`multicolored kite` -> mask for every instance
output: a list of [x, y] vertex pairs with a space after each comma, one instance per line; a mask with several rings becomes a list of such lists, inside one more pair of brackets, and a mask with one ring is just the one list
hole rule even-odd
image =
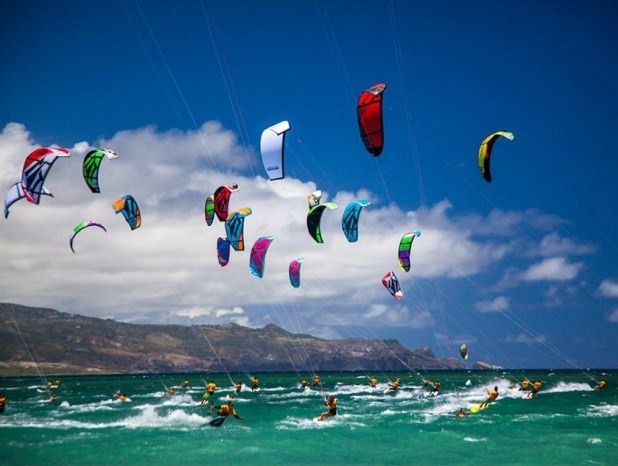
[[484, 139], [479, 149], [478, 158], [478, 163], [480, 171], [483, 177], [487, 182], [491, 182], [492, 178], [490, 170], [490, 158], [493, 147], [497, 139], [502, 136], [511, 141], [515, 140], [513, 132], [503, 131], [499, 131], [490, 135]]
[[[8, 218], [9, 212], [9, 208], [16, 202], [24, 198], [25, 196], [21, 181], [11, 186], [11, 187], [7, 193], [5, 200], [4, 210], [4, 214], [5, 218]], [[54, 197], [52, 193], [44, 187], [42, 187], [41, 194], [51, 196], [49, 197]]]
[[262, 278], [265, 270], [265, 257], [269, 247], [272, 242], [275, 238], [274, 236], [265, 236], [257, 239], [252, 248], [250, 255], [250, 268], [252, 275], [258, 278]]
[[24, 195], [28, 201], [37, 204], [39, 203], [41, 194], [43, 194], [43, 184], [52, 166], [59, 157], [70, 157], [70, 150], [62, 148], [51, 148], [43, 147], [35, 150], [29, 154], [24, 163], [21, 182]]
[[410, 260], [410, 253], [411, 247], [415, 237], [419, 237], [421, 234], [421, 230], [414, 230], [416, 231], [407, 233], [401, 238], [399, 246], [398, 255], [398, 261], [400, 268], [406, 272], [410, 270], [411, 263]]
[[403, 293], [401, 290], [400, 284], [395, 274], [391, 271], [386, 274], [382, 279], [382, 283], [388, 290], [394, 298], [398, 300], [403, 297]]
[[102, 229], [107, 232], [107, 231], [103, 225], [95, 221], [87, 221], [82, 223], [81, 223], [74, 227], [72, 237], [71, 235], [70, 242], [70, 247], [73, 253], [75, 253], [75, 251], [73, 247], [73, 242], [77, 234], [79, 233], [86, 228], [93, 227], [91, 226], [96, 226]]
[[319, 243], [324, 243], [321, 233], [321, 228], [320, 224], [323, 212], [327, 208], [333, 210], [338, 208], [337, 204], [330, 202], [325, 202], [325, 203], [316, 205], [310, 209], [307, 215], [307, 226], [309, 233], [314, 240]]
[[222, 186], [217, 189], [214, 194], [214, 210], [217, 217], [221, 222], [226, 222], [228, 215], [228, 210], [229, 200], [232, 193], [238, 191], [239, 188], [237, 184], [229, 184], [231, 185]]
[[98, 181], [99, 169], [104, 156], [111, 160], [119, 157], [113, 149], [96, 149], [98, 150], [93, 150], [87, 153], [83, 161], [83, 167], [82, 171], [85, 182], [93, 193], [100, 193], [100, 189]]
[[225, 224], [226, 233], [230, 244], [237, 251], [244, 251], [244, 221], [245, 217], [251, 215], [252, 211], [250, 207], [244, 207], [235, 212], [229, 214]]
[[305, 260], [301, 257], [299, 257], [291, 261], [289, 265], [289, 277], [291, 285], [295, 288], [298, 288], [300, 285], [300, 275], [301, 263]]
[[137, 203], [134, 198], [130, 195], [126, 195], [113, 202], [112, 204], [116, 214], [121, 212], [132, 230], [139, 228], [141, 225], [141, 215], [140, 210]]

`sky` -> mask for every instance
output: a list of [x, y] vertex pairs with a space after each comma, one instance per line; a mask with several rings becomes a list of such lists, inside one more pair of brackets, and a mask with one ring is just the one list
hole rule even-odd
[[[618, 224], [616, 220], [618, 127], [618, 38], [614, 2], [490, 1], [210, 1], [113, 0], [109, 2], [26, 0], [0, 3], [0, 189], [5, 192], [20, 179], [25, 157], [37, 147], [56, 146], [70, 149], [71, 157], [56, 161], [44, 184], [54, 195], [35, 205], [24, 200], [12, 205], [8, 219], [0, 219], [0, 301], [55, 308], [59, 311], [137, 323], [275, 325], [324, 338], [395, 338], [411, 349], [427, 345], [440, 357], [458, 357], [459, 344], [468, 343], [470, 363], [480, 360], [510, 368], [618, 368]], [[204, 201], [217, 187], [233, 183], [240, 187], [230, 198], [230, 211], [250, 206], [253, 214], [245, 220], [246, 251], [232, 251], [229, 265], [220, 268], [216, 256], [216, 238], [226, 235], [222, 222], [204, 222]], [[355, 111], [360, 92], [382, 81], [387, 87], [383, 94], [384, 150], [379, 157], [370, 156], [361, 142]], [[260, 158], [260, 137], [264, 129], [283, 120], [291, 122], [285, 141], [285, 180], [269, 181]], [[323, 245], [313, 241], [306, 229], [307, 195], [318, 189], [340, 208], [323, 213]], [[98, 148], [114, 148], [119, 158], [101, 162], [99, 195], [90, 192], [80, 172], [86, 152]], [[514, 132], [515, 140], [498, 139], [491, 157], [493, 182], [488, 184], [478, 171], [477, 154], [482, 139], [500, 129]], [[358, 198], [372, 201], [361, 213], [358, 242], [348, 243], [340, 228], [344, 206]], [[273, 236], [263, 279], [253, 278], [248, 267], [250, 247], [260, 236]], [[142, 226], [132, 232], [111, 203], [129, 193], [140, 205]], [[423, 234], [413, 242], [411, 271], [400, 270], [396, 254], [402, 234], [419, 229]], [[395, 301], [380, 282], [389, 270], [398, 276], [405, 298]], [[108, 230], [88, 229], [76, 237], [74, 254], [68, 244], [74, 226], [86, 220], [98, 220]], [[300, 289], [289, 286], [288, 263], [303, 256]]]

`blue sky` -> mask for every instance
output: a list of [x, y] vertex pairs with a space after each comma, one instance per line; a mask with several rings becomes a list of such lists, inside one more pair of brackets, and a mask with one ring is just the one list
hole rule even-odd
[[[439, 356], [456, 356], [459, 343], [468, 342], [472, 361], [483, 360], [509, 367], [616, 367], [618, 324], [618, 226], [615, 219], [618, 111], [616, 9], [612, 2], [508, 2], [324, 1], [291, 2], [133, 1], [92, 2], [44, 1], [2, 2], [0, 37], [0, 187], [6, 192], [19, 178], [24, 159], [34, 148], [53, 144], [71, 149], [71, 158], [56, 162], [45, 184], [56, 195], [35, 206], [21, 200], [0, 224], [1, 300], [132, 322], [197, 324], [234, 322], [259, 327], [272, 322], [291, 331], [326, 337], [396, 338], [411, 348], [429, 344]], [[249, 247], [261, 235], [275, 235], [263, 281], [250, 276], [247, 251], [233, 253], [228, 267], [218, 267], [215, 242], [225, 231], [219, 222], [207, 227], [203, 219], [203, 199], [220, 185], [238, 183], [229, 208], [252, 207], [244, 228]], [[385, 149], [379, 158], [370, 157], [360, 141], [355, 104], [361, 91], [379, 82], [387, 83], [384, 99]], [[264, 128], [285, 119], [293, 126], [286, 139], [286, 180], [268, 182], [259, 157], [259, 138]], [[316, 244], [305, 231], [306, 196], [317, 188], [340, 207], [323, 215], [324, 244]], [[91, 194], [80, 175], [84, 153], [98, 147], [114, 147], [120, 158], [102, 161], [100, 194]], [[485, 183], [477, 168], [478, 145], [488, 134], [503, 129], [514, 132], [515, 141], [498, 140], [492, 158], [493, 183]], [[339, 225], [346, 203], [363, 197], [373, 202], [362, 211], [358, 243], [347, 243]], [[133, 232], [113, 213], [112, 201], [129, 193], [140, 203], [144, 225]], [[413, 245], [411, 272], [405, 273], [397, 267], [396, 251], [400, 236], [417, 228], [424, 232]], [[102, 222], [109, 230], [81, 234], [74, 255], [67, 244], [74, 225], [91, 218]], [[379, 281], [391, 269], [399, 276], [405, 297], [395, 302]], [[304, 256], [301, 289], [292, 289], [287, 278], [287, 263], [297, 256]]]

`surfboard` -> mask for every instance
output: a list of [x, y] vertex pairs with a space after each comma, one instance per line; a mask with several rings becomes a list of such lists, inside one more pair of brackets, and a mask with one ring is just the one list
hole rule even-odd
[[484, 409], [489, 405], [484, 405], [483, 407], [481, 402], [470, 407], [469, 411], [471, 412], [469, 413], [476, 413], [483, 409]]
[[209, 422], [209, 424], [210, 426], [219, 427], [222, 425], [226, 418], [225, 416], [217, 416]]

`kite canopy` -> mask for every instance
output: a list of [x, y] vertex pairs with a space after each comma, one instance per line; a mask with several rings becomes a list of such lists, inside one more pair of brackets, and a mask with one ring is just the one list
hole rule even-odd
[[70, 150], [62, 148], [49, 148], [45, 147], [37, 149], [29, 154], [24, 163], [21, 182], [24, 195], [28, 201], [33, 203], [38, 204], [40, 200], [40, 195], [43, 194], [43, 185], [49, 171], [55, 162], [60, 157], [70, 157]]
[[217, 241], [217, 256], [219, 265], [223, 267], [227, 265], [229, 261], [230, 253], [230, 241], [226, 238], [219, 237]]
[[228, 215], [228, 210], [229, 200], [232, 192], [236, 192], [239, 188], [237, 184], [229, 184], [231, 185], [222, 186], [217, 189], [214, 194], [214, 210], [217, 217], [221, 222], [226, 222]]
[[400, 284], [395, 274], [391, 270], [391, 272], [386, 273], [382, 280], [383, 284], [395, 299], [399, 300], [403, 297], [403, 293], [401, 290]]
[[460, 351], [461, 357], [465, 360], [467, 360], [469, 356], [468, 353], [467, 345], [465, 343], [460, 346]]
[[415, 237], [419, 237], [421, 234], [421, 230], [414, 230], [416, 231], [407, 233], [401, 238], [398, 251], [398, 261], [400, 268], [406, 272], [410, 270], [411, 263], [410, 260], [410, 253], [411, 247]]
[[299, 257], [291, 261], [289, 265], [289, 276], [291, 285], [295, 288], [298, 288], [300, 285], [300, 275], [301, 263], [305, 260], [301, 257]]
[[74, 227], [72, 237], [71, 235], [70, 242], [70, 247], [73, 253], [75, 253], [75, 251], [73, 247], [73, 242], [76, 236], [83, 230], [90, 227], [95, 226], [99, 227], [105, 231], [107, 231], [103, 225], [98, 222], [94, 221], [86, 221], [81, 223]]
[[214, 201], [214, 195], [212, 194], [206, 197], [204, 209], [205, 219], [205, 220], [208, 226], [212, 225], [214, 218], [215, 214]]
[[379, 156], [383, 150], [384, 140], [382, 109], [382, 96], [387, 84], [380, 83], [362, 92], [359, 98], [357, 108], [357, 115], [361, 138], [367, 151], [374, 156]]
[[314, 240], [319, 243], [323, 243], [324, 242], [322, 238], [320, 225], [323, 212], [327, 208], [333, 210], [338, 208], [337, 204], [330, 202], [325, 203], [316, 205], [310, 209], [307, 215], [307, 225], [309, 233]]
[[260, 144], [260, 150], [264, 167], [271, 181], [285, 178], [284, 169], [284, 159], [285, 135], [291, 128], [289, 121], [282, 121], [266, 129], [262, 132]]
[[117, 153], [111, 149], [96, 149], [98, 150], [93, 150], [87, 153], [83, 161], [83, 166], [82, 171], [85, 182], [93, 193], [100, 193], [100, 189], [98, 181], [99, 169], [105, 155], [110, 160], [118, 158]]
[[250, 256], [250, 268], [251, 272], [254, 276], [258, 278], [262, 278], [265, 270], [265, 262], [266, 254], [270, 245], [275, 238], [274, 236], [265, 236], [257, 239], [252, 248]]
[[132, 230], [139, 228], [141, 225], [141, 214], [137, 203], [134, 198], [130, 195], [126, 195], [113, 202], [112, 204], [116, 214], [121, 212]]
[[[9, 212], [9, 208], [15, 203], [25, 197], [25, 196], [21, 181], [11, 186], [11, 187], [7, 193], [5, 200], [4, 210], [4, 214], [5, 218], [8, 218]], [[41, 194], [46, 195], [53, 197], [52, 193], [44, 187], [42, 187]]]
[[242, 251], [245, 249], [244, 244], [244, 221], [245, 217], [251, 215], [252, 211], [250, 207], [244, 207], [235, 212], [229, 214], [225, 224], [226, 233], [230, 244], [237, 251]]
[[490, 159], [493, 147], [497, 139], [501, 136], [511, 141], [514, 141], [514, 133], [507, 131], [499, 131], [490, 135], [483, 140], [479, 149], [478, 160], [479, 169], [483, 177], [487, 182], [491, 182], [492, 178], [490, 168]]
[[351, 202], [347, 205], [342, 217], [342, 229], [346, 237], [349, 242], [356, 242], [358, 239], [358, 224], [360, 215], [362, 208], [371, 204], [371, 202], [367, 200], [360, 200]]

